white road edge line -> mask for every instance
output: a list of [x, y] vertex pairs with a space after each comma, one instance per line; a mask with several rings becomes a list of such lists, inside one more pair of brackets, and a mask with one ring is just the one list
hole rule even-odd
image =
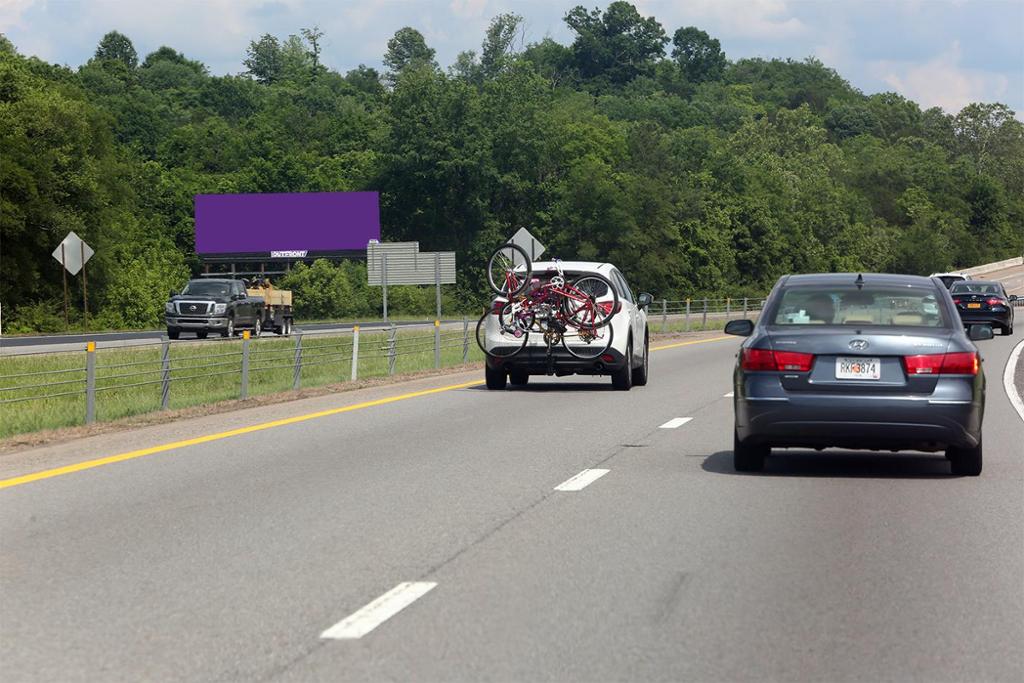
[[1014, 348], [1011, 353], [1004, 370], [1003, 378], [1004, 390], [1011, 403], [1021, 419], [1024, 420], [1024, 399], [1017, 393], [1014, 380], [1014, 376], [1018, 358], [1024, 350], [1024, 341], [1020, 341]]
[[679, 427], [689, 422], [694, 418], [691, 417], [678, 417], [670, 420], [659, 427], [661, 429], [674, 429]]
[[354, 613], [321, 633], [321, 639], [359, 639], [436, 587], [437, 582], [403, 582]]
[[577, 491], [581, 490], [606, 474], [611, 470], [605, 469], [585, 469], [554, 488], [558, 491]]
[[722, 396], [725, 398], [733, 398], [734, 396], [734, 392], [729, 392], [725, 394]]

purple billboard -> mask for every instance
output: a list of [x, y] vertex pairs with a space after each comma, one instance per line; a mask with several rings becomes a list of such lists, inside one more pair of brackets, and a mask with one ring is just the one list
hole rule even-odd
[[195, 196], [195, 241], [197, 253], [208, 256], [234, 254], [247, 254], [275, 258], [304, 258], [308, 256], [365, 250], [369, 241], [380, 239], [379, 196], [377, 192], [324, 192], [317, 193], [237, 194], [203, 194]]

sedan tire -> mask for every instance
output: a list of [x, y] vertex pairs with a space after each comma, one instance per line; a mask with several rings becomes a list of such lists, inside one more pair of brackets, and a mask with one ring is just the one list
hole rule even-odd
[[978, 445], [973, 448], [963, 448], [951, 447], [947, 449], [946, 456], [950, 461], [952, 474], [959, 476], [980, 476], [983, 466], [983, 448], [980, 439]]
[[765, 445], [746, 443], [740, 440], [734, 430], [734, 447], [733, 451], [734, 461], [734, 469], [739, 472], [755, 472], [763, 470], [766, 458], [770, 453], [770, 447]]

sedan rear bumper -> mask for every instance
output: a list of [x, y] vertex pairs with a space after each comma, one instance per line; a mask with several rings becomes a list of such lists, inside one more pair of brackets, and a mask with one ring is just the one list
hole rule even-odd
[[978, 312], [960, 311], [961, 322], [966, 326], [976, 324], [986, 324], [996, 326], [1010, 326], [1011, 314], [1009, 309], [1001, 311], [984, 311]]
[[939, 400], [927, 397], [861, 397], [818, 395], [791, 395], [787, 397], [757, 398], [736, 397], [735, 401], [737, 432], [740, 439], [782, 447], [839, 447], [860, 449], [940, 451], [950, 446], [973, 447], [980, 441], [982, 418], [982, 402], [973, 400]]

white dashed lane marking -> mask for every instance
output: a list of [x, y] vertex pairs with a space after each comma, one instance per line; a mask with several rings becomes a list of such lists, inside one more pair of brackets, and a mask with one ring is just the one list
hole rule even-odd
[[581, 490], [606, 474], [611, 470], [605, 469], [585, 469], [554, 488], [558, 491], [577, 491]]
[[434, 588], [437, 584], [433, 582], [403, 582], [354, 613], [323, 632], [320, 638], [327, 639], [359, 639], [367, 634]]
[[679, 427], [689, 422], [694, 418], [690, 417], [678, 417], [672, 419], [665, 423], [659, 426], [662, 429], [674, 429]]

